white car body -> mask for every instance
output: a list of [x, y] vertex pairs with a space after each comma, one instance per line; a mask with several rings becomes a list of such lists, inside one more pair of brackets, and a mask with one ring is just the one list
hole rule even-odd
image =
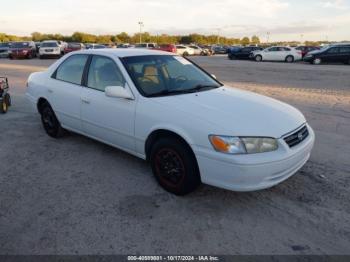
[[[50, 56], [56, 56], [56, 57], [61, 55], [62, 53], [61, 47], [58, 41], [53, 41], [49, 40], [51, 41], [45, 41], [41, 42], [41, 44], [39, 50], [39, 57]], [[46, 44], [51, 45], [56, 45], [54, 46], [45, 46]]]
[[[161, 55], [172, 55], [166, 52], [131, 49], [118, 49], [113, 50], [103, 49], [79, 51], [69, 54], [59, 60], [44, 72], [30, 74], [26, 95], [36, 109], [41, 98], [49, 102], [62, 126], [66, 129], [82, 134], [128, 152], [142, 159], [146, 159], [145, 145], [148, 138], [155, 132], [159, 130], [171, 131], [181, 137], [192, 149], [198, 164], [201, 181], [207, 184], [235, 191], [253, 191], [271, 187], [287, 179], [298, 171], [308, 161], [314, 142], [315, 136], [313, 130], [307, 123], [303, 115], [294, 107], [265, 96], [225, 86], [207, 91], [173, 96], [155, 97], [151, 98], [141, 95], [119, 58], [134, 56]], [[118, 98], [109, 96], [103, 92], [57, 80], [51, 77], [59, 65], [71, 55], [86, 54], [108, 57], [114, 61], [124, 76], [126, 81], [125, 92]], [[278, 149], [272, 152], [253, 154], [232, 155], [219, 152], [214, 149], [207, 137], [212, 134], [217, 134], [225, 136], [266, 137], [276, 138], [278, 145]], [[304, 127], [308, 128], [309, 135], [295, 147], [289, 147], [284, 139]]]
[[204, 53], [202, 48], [198, 46], [194, 45], [190, 45], [192, 46], [189, 46], [189, 48], [193, 49], [194, 53], [194, 55], [203, 55]]
[[[288, 61], [288, 62], [292, 62], [302, 60], [302, 55], [301, 51], [299, 51], [291, 47], [277, 46], [272, 46], [274, 47], [267, 48], [263, 50], [258, 50], [253, 52], [252, 55], [257, 61], [287, 61], [291, 56], [293, 59]], [[256, 58], [259, 56], [263, 59], [261, 60]]]
[[179, 55], [184, 56], [188, 55], [192, 56], [190, 55], [195, 55], [195, 53], [194, 49], [191, 48], [187, 46], [183, 45], [176, 45], [177, 51], [176, 53]]

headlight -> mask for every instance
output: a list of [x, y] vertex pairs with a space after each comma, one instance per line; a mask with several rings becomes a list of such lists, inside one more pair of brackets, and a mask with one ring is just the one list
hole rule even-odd
[[269, 152], [274, 151], [278, 149], [278, 144], [277, 140], [273, 138], [255, 137], [233, 137], [225, 136], [209, 135], [209, 139], [212, 145], [216, 151], [228, 154], [251, 154]]

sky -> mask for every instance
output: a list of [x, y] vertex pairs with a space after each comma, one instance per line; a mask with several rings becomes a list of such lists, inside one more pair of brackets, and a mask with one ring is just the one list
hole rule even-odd
[[245, 36], [257, 35], [265, 42], [268, 34], [270, 41], [312, 40], [328, 40], [333, 41], [350, 40], [350, 0], [211, 0], [58, 0], [0, 0], [1, 10], [11, 10], [0, 14], [0, 32], [19, 35], [28, 35], [32, 32], [36, 31], [44, 33], [58, 33], [69, 35], [76, 31], [98, 34], [117, 34], [124, 31], [132, 34], [139, 31], [139, 20], [144, 23], [143, 30], [154, 34], [187, 34], [191, 33], [210, 34], [241, 38]]

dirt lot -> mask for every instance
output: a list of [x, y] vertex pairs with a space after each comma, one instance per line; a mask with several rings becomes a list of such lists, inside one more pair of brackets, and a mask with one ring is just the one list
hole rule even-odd
[[198, 63], [227, 84], [274, 97], [294, 105], [302, 111], [316, 131], [317, 140], [311, 159], [299, 173], [282, 184], [268, 190], [251, 193], [236, 193], [204, 185], [196, 192], [186, 197], [177, 197], [164, 192], [156, 183], [147, 164], [140, 160], [118, 150], [75, 134], [71, 134], [60, 140], [51, 139], [43, 131], [38, 114], [31, 109], [24, 97], [25, 81], [30, 72], [42, 70], [55, 60], [12, 61], [0, 59], [0, 74], [10, 77], [14, 105], [7, 115], [0, 115], [0, 254], [153, 254], [157, 253], [190, 254], [350, 254], [350, 70], [350, 66], [340, 65], [328, 65], [316, 66], [305, 64], [259, 63], [244, 61], [229, 61], [224, 56], [192, 58]]

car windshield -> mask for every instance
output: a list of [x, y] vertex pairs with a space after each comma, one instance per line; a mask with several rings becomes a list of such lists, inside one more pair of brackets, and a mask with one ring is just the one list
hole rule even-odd
[[147, 97], [164, 96], [188, 93], [210, 90], [221, 86], [221, 84], [197, 66], [188, 60], [180, 56], [162, 55], [152, 55], [148, 56], [140, 56], [126, 57], [122, 59], [124, 65], [141, 94]]
[[27, 42], [15, 42], [11, 44], [11, 48], [27, 48], [29, 47], [29, 43]]
[[5, 48], [10, 46], [10, 44], [8, 43], [0, 43], [0, 48]]
[[48, 42], [47, 43], [43, 43], [42, 42], [41, 47], [58, 47], [58, 44], [54, 42]]

